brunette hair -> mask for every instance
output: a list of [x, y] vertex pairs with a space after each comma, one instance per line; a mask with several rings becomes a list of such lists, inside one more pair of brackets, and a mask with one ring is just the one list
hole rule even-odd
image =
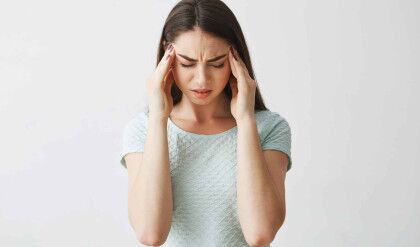
[[[174, 41], [177, 36], [183, 32], [193, 30], [197, 26], [203, 31], [209, 33], [225, 40], [234, 47], [245, 64], [251, 78], [255, 80], [255, 77], [251, 62], [247, 45], [241, 28], [234, 14], [224, 2], [220, 0], [180, 0], [172, 9], [168, 15], [162, 31], [157, 54], [156, 67], [164, 55], [166, 46], [170, 43]], [[255, 104], [254, 111], [268, 110], [264, 103], [263, 99], [260, 93], [257, 82], [255, 97]], [[171, 89], [171, 94], [173, 98], [173, 106], [179, 103], [182, 97], [182, 91], [173, 83]], [[223, 91], [230, 103], [232, 96], [232, 91], [228, 82]]]

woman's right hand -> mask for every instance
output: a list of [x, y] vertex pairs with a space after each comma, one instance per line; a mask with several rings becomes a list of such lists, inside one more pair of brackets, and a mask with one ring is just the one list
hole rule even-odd
[[168, 118], [172, 110], [173, 106], [173, 99], [171, 93], [171, 87], [174, 82], [172, 65], [174, 60], [175, 52], [172, 44], [170, 43], [167, 47], [163, 56], [152, 75], [147, 79], [146, 83], [148, 95], [149, 115], [161, 118]]

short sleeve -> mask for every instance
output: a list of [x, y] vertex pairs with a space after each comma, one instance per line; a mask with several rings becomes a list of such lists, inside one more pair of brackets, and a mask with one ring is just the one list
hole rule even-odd
[[286, 119], [281, 116], [277, 113], [271, 111], [268, 117], [267, 122], [264, 126], [263, 133], [263, 139], [261, 144], [262, 150], [276, 150], [281, 151], [288, 155], [289, 160], [287, 168], [287, 171], [289, 171], [291, 167], [292, 163], [291, 154], [291, 130], [289, 124]]
[[125, 168], [127, 168], [124, 156], [129, 153], [136, 152], [144, 152], [144, 147], [147, 131], [147, 118], [145, 113], [141, 112], [141, 113], [129, 121], [125, 127], [123, 132], [122, 149], [120, 157], [121, 157], [120, 162]]

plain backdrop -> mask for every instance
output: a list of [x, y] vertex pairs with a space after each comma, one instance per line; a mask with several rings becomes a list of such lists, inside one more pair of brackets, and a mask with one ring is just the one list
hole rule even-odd
[[[254, 1], [224, 1], [233, 10], [244, 32], [261, 93], [269, 109], [278, 112], [289, 121], [292, 132], [292, 169], [287, 173], [286, 186], [287, 217], [271, 246], [418, 246], [420, 223], [420, 155], [419, 101], [420, 79], [420, 1], [411, 0], [336, 0]], [[128, 221], [127, 206], [127, 171], [119, 164], [123, 129], [127, 122], [147, 105], [145, 79], [154, 69], [159, 38], [166, 16], [177, 1], [104, 0], [36, 1], [2, 0], [0, 7], [0, 245], [33, 247], [76, 246], [139, 246]]]

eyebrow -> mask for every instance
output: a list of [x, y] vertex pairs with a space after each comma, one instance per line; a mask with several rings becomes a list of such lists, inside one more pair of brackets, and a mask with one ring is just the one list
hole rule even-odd
[[[226, 56], [228, 54], [224, 54], [224, 55], [217, 56], [213, 58], [207, 60], [207, 62], [213, 62], [218, 60]], [[198, 60], [191, 58], [185, 55], [180, 54], [176, 54], [178, 55], [189, 61], [193, 61], [194, 62], [198, 61]]]

